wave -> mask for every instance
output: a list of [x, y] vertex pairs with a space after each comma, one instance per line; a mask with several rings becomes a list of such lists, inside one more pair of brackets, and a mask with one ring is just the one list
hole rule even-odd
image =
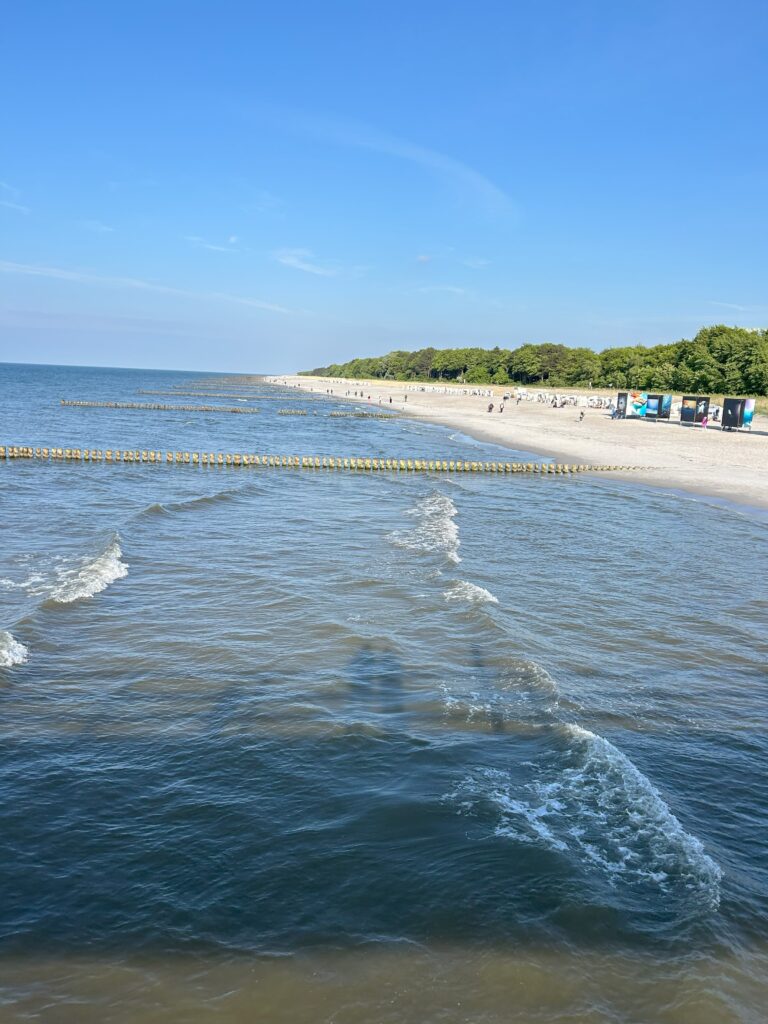
[[9, 578], [0, 578], [0, 586], [7, 590], [18, 589], [25, 589], [32, 588], [44, 581], [45, 577], [39, 573], [32, 573], [28, 578], [17, 582]]
[[[667, 882], [677, 878], [695, 885], [708, 895], [714, 908], [719, 904], [719, 893], [722, 871], [717, 863], [705, 853], [702, 843], [686, 831], [652, 783], [625, 754], [603, 737], [575, 724], [567, 724], [562, 727], [583, 760], [580, 765], [566, 771], [559, 785], [560, 798], [564, 801], [575, 800], [582, 822], [571, 834], [587, 856], [611, 872], [643, 875], [659, 882]], [[595, 845], [593, 840], [608, 825], [603, 845]]]
[[224, 489], [220, 491], [171, 502], [155, 502], [149, 505], [135, 513], [136, 517], [163, 515], [171, 515], [177, 512], [182, 512], [228, 500], [236, 496], [246, 489], [247, 485], [234, 488]]
[[95, 557], [78, 559], [74, 565], [66, 565], [57, 570], [57, 581], [48, 594], [48, 600], [57, 604], [68, 604], [83, 599], [87, 599], [104, 590], [113, 582], [128, 575], [128, 565], [122, 561], [122, 553], [119, 542], [119, 538], [116, 533], [104, 551]]
[[534, 662], [523, 658], [488, 656], [479, 651], [474, 655], [474, 663], [467, 671], [479, 684], [474, 689], [461, 691], [444, 684], [440, 686], [442, 704], [448, 717], [469, 724], [486, 723], [501, 731], [550, 728], [555, 714], [565, 710], [580, 711], [579, 706], [561, 694], [555, 681], [549, 673]]
[[709, 910], [716, 910], [720, 901], [721, 868], [705, 851], [700, 840], [686, 831], [653, 784], [626, 755], [606, 739], [575, 724], [559, 724], [555, 727], [568, 744], [566, 756], [570, 764], [552, 777], [520, 786], [507, 771], [487, 770], [465, 781], [451, 797], [458, 798], [464, 811], [490, 801], [499, 817], [495, 833], [576, 856], [582, 861], [599, 869], [611, 882], [649, 883], [668, 893], [677, 887], [697, 895]]
[[164, 507], [167, 512], [181, 512], [190, 510], [198, 507], [205, 506], [228, 500], [238, 495], [245, 488], [239, 487], [219, 491], [173, 502], [170, 502]]
[[28, 648], [12, 636], [10, 632], [4, 631], [0, 631], [0, 668], [10, 668], [16, 665], [24, 664], [28, 659]]
[[444, 596], [447, 601], [464, 601], [473, 604], [494, 603], [498, 604], [498, 598], [485, 588], [479, 586], [463, 580], [457, 580], [444, 592]]
[[415, 552], [434, 552], [443, 554], [450, 561], [457, 565], [461, 560], [458, 551], [460, 544], [458, 527], [454, 520], [458, 511], [451, 498], [440, 492], [435, 492], [420, 500], [415, 507], [406, 513], [420, 521], [414, 529], [407, 531], [397, 531], [389, 535], [389, 540], [397, 546]]

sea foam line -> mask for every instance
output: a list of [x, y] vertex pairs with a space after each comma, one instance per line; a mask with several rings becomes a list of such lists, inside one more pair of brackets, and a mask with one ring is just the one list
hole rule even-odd
[[458, 527], [454, 520], [459, 512], [450, 497], [440, 492], [434, 492], [418, 502], [415, 507], [406, 513], [418, 520], [418, 524], [414, 529], [406, 531], [397, 531], [389, 535], [390, 541], [399, 547], [416, 552], [434, 552], [442, 554], [450, 561], [457, 565], [461, 560], [458, 551], [460, 544]]
[[104, 590], [113, 582], [128, 575], [128, 565], [122, 561], [122, 554], [118, 536], [114, 535], [105, 550], [92, 559], [83, 558], [78, 560], [74, 566], [57, 569], [57, 582], [48, 595], [49, 600], [59, 604], [66, 604], [91, 597]]
[[19, 641], [14, 638], [10, 632], [6, 631], [0, 631], [0, 668], [10, 668], [14, 666], [26, 663], [28, 659], [28, 648]]
[[490, 803], [497, 815], [495, 834], [572, 855], [598, 868], [611, 882], [650, 883], [667, 892], [679, 887], [698, 896], [709, 911], [719, 908], [722, 869], [706, 852], [700, 840], [686, 831], [654, 785], [627, 756], [605, 738], [572, 723], [555, 726], [570, 744], [566, 755], [571, 765], [538, 781], [521, 785], [511, 773], [495, 769], [483, 769], [464, 781], [449, 797], [464, 813], [475, 813]]
[[463, 601], [471, 604], [498, 603], [498, 598], [485, 588], [467, 581], [461, 580], [456, 580], [443, 592], [444, 596], [447, 601]]

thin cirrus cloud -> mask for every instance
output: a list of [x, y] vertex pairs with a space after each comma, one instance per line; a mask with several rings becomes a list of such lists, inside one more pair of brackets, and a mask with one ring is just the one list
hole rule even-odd
[[419, 286], [415, 291], [422, 294], [442, 294], [462, 298], [471, 303], [476, 303], [491, 309], [501, 309], [505, 308], [503, 303], [489, 296], [480, 294], [474, 289], [445, 284]]
[[30, 213], [30, 208], [27, 206], [18, 202], [21, 194], [19, 190], [11, 186], [5, 182], [0, 182], [0, 206], [14, 211], [26, 215]]
[[8, 308], [0, 311], [0, 326], [11, 328], [17, 327], [28, 328], [65, 328], [89, 331], [102, 331], [136, 333], [142, 333], [187, 334], [189, 325], [178, 321], [114, 314], [94, 314], [79, 312]]
[[266, 190], [260, 190], [256, 194], [253, 199], [243, 205], [242, 208], [243, 212], [250, 214], [262, 214], [275, 212], [281, 210], [284, 204], [282, 200], [278, 197]]
[[103, 276], [60, 268], [0, 261], [0, 273], [14, 274], [37, 277], [41, 277], [81, 284], [130, 290], [140, 290], [171, 295], [188, 299], [197, 299], [217, 301], [282, 314], [289, 314], [296, 311], [277, 305], [248, 297], [219, 292], [198, 292], [134, 278]]
[[97, 220], [88, 220], [80, 222], [80, 226], [86, 230], [98, 234], [108, 234], [114, 232], [114, 228]]
[[459, 296], [463, 296], [473, 294], [463, 287], [448, 285], [426, 285], [415, 289], [421, 293], [442, 293], [451, 294]]
[[451, 185], [466, 201], [492, 216], [512, 216], [516, 214], [516, 204], [504, 190], [478, 170], [451, 156], [425, 146], [408, 141], [366, 125], [334, 117], [313, 116], [298, 112], [272, 109], [266, 113], [282, 126], [323, 141], [366, 150], [397, 158], [418, 166]]
[[300, 248], [285, 248], [276, 251], [272, 256], [276, 261], [284, 266], [318, 276], [328, 277], [337, 276], [339, 268], [318, 262], [314, 254], [311, 250]]
[[183, 240], [198, 248], [216, 252], [228, 252], [226, 253], [238, 252], [239, 250], [233, 247], [238, 240], [237, 235], [230, 235], [227, 240], [227, 244], [225, 245], [210, 243], [203, 238], [198, 236], [182, 236]]
[[742, 313], [755, 313], [768, 308], [768, 307], [759, 305], [755, 306], [743, 305], [727, 302], [713, 300], [709, 300], [709, 305], [712, 305]]

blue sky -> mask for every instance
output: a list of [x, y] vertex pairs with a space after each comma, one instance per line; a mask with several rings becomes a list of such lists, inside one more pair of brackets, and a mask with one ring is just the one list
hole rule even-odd
[[10, 1], [4, 7], [0, 67], [0, 360], [263, 371], [293, 370], [397, 348], [552, 341], [593, 346], [671, 341], [717, 321], [755, 327], [768, 324], [768, 134], [768, 5], [762, 2], [515, 2], [409, 0], [258, 3], [182, 0]]

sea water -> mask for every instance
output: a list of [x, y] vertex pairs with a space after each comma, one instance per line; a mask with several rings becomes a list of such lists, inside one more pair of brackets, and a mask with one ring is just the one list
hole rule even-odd
[[[768, 869], [764, 836], [768, 804], [766, 519], [746, 508], [596, 477], [458, 476], [12, 461], [0, 469], [0, 1021], [303, 1022], [539, 1021], [720, 1022], [761, 1020], [768, 1001]], [[260, 386], [218, 403], [259, 408], [259, 416], [60, 407], [59, 399], [175, 402], [138, 394], [141, 390], [195, 390], [209, 374], [1, 365], [0, 444], [413, 458], [527, 458], [398, 416], [391, 421], [328, 417], [349, 404], [330, 396]], [[307, 417], [280, 417], [281, 407], [302, 408]]]

